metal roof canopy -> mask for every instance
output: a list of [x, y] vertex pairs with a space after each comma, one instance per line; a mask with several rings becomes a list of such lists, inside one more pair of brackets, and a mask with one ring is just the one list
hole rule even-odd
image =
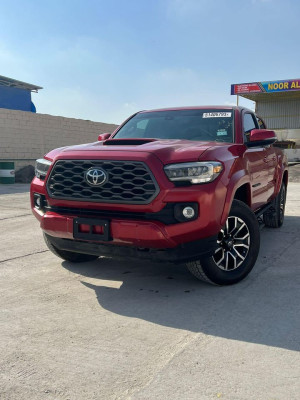
[[300, 149], [300, 79], [289, 79], [283, 80], [260, 82], [243, 83], [231, 85], [231, 95], [237, 95], [237, 103], [240, 96], [255, 102], [255, 110], [260, 117], [265, 121], [269, 129], [275, 129], [280, 142], [281, 141], [291, 140], [298, 144]]
[[28, 90], [36, 92], [38, 92], [39, 89], [43, 89], [43, 87], [38, 86], [24, 82], [20, 81], [0, 75], [0, 86], [4, 86], [11, 87]]
[[256, 102], [263, 101], [272, 101], [287, 100], [300, 99], [300, 91], [296, 91], [292, 92], [286, 92], [266, 93], [255, 93], [239, 94], [237, 95]]

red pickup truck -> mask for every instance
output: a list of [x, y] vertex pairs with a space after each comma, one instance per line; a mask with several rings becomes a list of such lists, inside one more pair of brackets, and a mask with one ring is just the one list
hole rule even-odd
[[227, 285], [236, 283], [246, 277], [255, 264], [259, 252], [260, 240], [258, 217], [269, 227], [277, 228], [283, 224], [288, 177], [287, 160], [280, 149], [273, 147], [276, 137], [274, 131], [267, 130], [263, 121], [250, 110], [240, 107], [225, 106], [213, 107], [205, 106], [144, 111], [136, 113], [119, 126], [113, 134], [101, 134], [97, 142], [61, 148], [51, 151], [36, 162], [36, 176], [31, 183], [31, 203], [33, 213], [40, 222], [46, 243], [51, 251], [65, 260], [73, 262], [84, 262], [103, 256], [136, 257], [158, 261], [184, 263], [197, 278], [216, 285]]

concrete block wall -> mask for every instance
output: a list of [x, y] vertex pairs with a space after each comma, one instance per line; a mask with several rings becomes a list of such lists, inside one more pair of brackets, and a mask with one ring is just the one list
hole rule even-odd
[[35, 160], [54, 148], [70, 145], [93, 142], [97, 141], [98, 135], [107, 132], [111, 133], [116, 129], [117, 125], [109, 124], [78, 119], [70, 118], [12, 110], [0, 108], [0, 160], [7, 160], [14, 161], [16, 171], [26, 165], [34, 165]]

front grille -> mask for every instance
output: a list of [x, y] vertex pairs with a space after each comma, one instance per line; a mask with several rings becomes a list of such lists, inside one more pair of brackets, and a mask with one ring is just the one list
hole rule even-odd
[[[127, 161], [95, 160], [58, 160], [53, 167], [47, 182], [47, 189], [50, 197], [57, 199], [94, 202], [142, 204], [148, 204], [156, 197], [159, 192], [159, 187], [154, 177], [148, 167], [143, 162]], [[90, 186], [85, 179], [85, 174], [91, 168], [102, 168], [108, 175], [108, 179], [102, 186]]]

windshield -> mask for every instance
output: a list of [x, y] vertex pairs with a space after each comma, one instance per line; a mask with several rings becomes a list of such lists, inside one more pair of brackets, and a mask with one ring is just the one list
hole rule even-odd
[[119, 139], [124, 138], [147, 138], [170, 139], [181, 139], [197, 141], [204, 141], [233, 142], [233, 110], [226, 110], [214, 109], [198, 110], [174, 110], [151, 112], [145, 112], [137, 114], [126, 123], [117, 133], [114, 137]]

